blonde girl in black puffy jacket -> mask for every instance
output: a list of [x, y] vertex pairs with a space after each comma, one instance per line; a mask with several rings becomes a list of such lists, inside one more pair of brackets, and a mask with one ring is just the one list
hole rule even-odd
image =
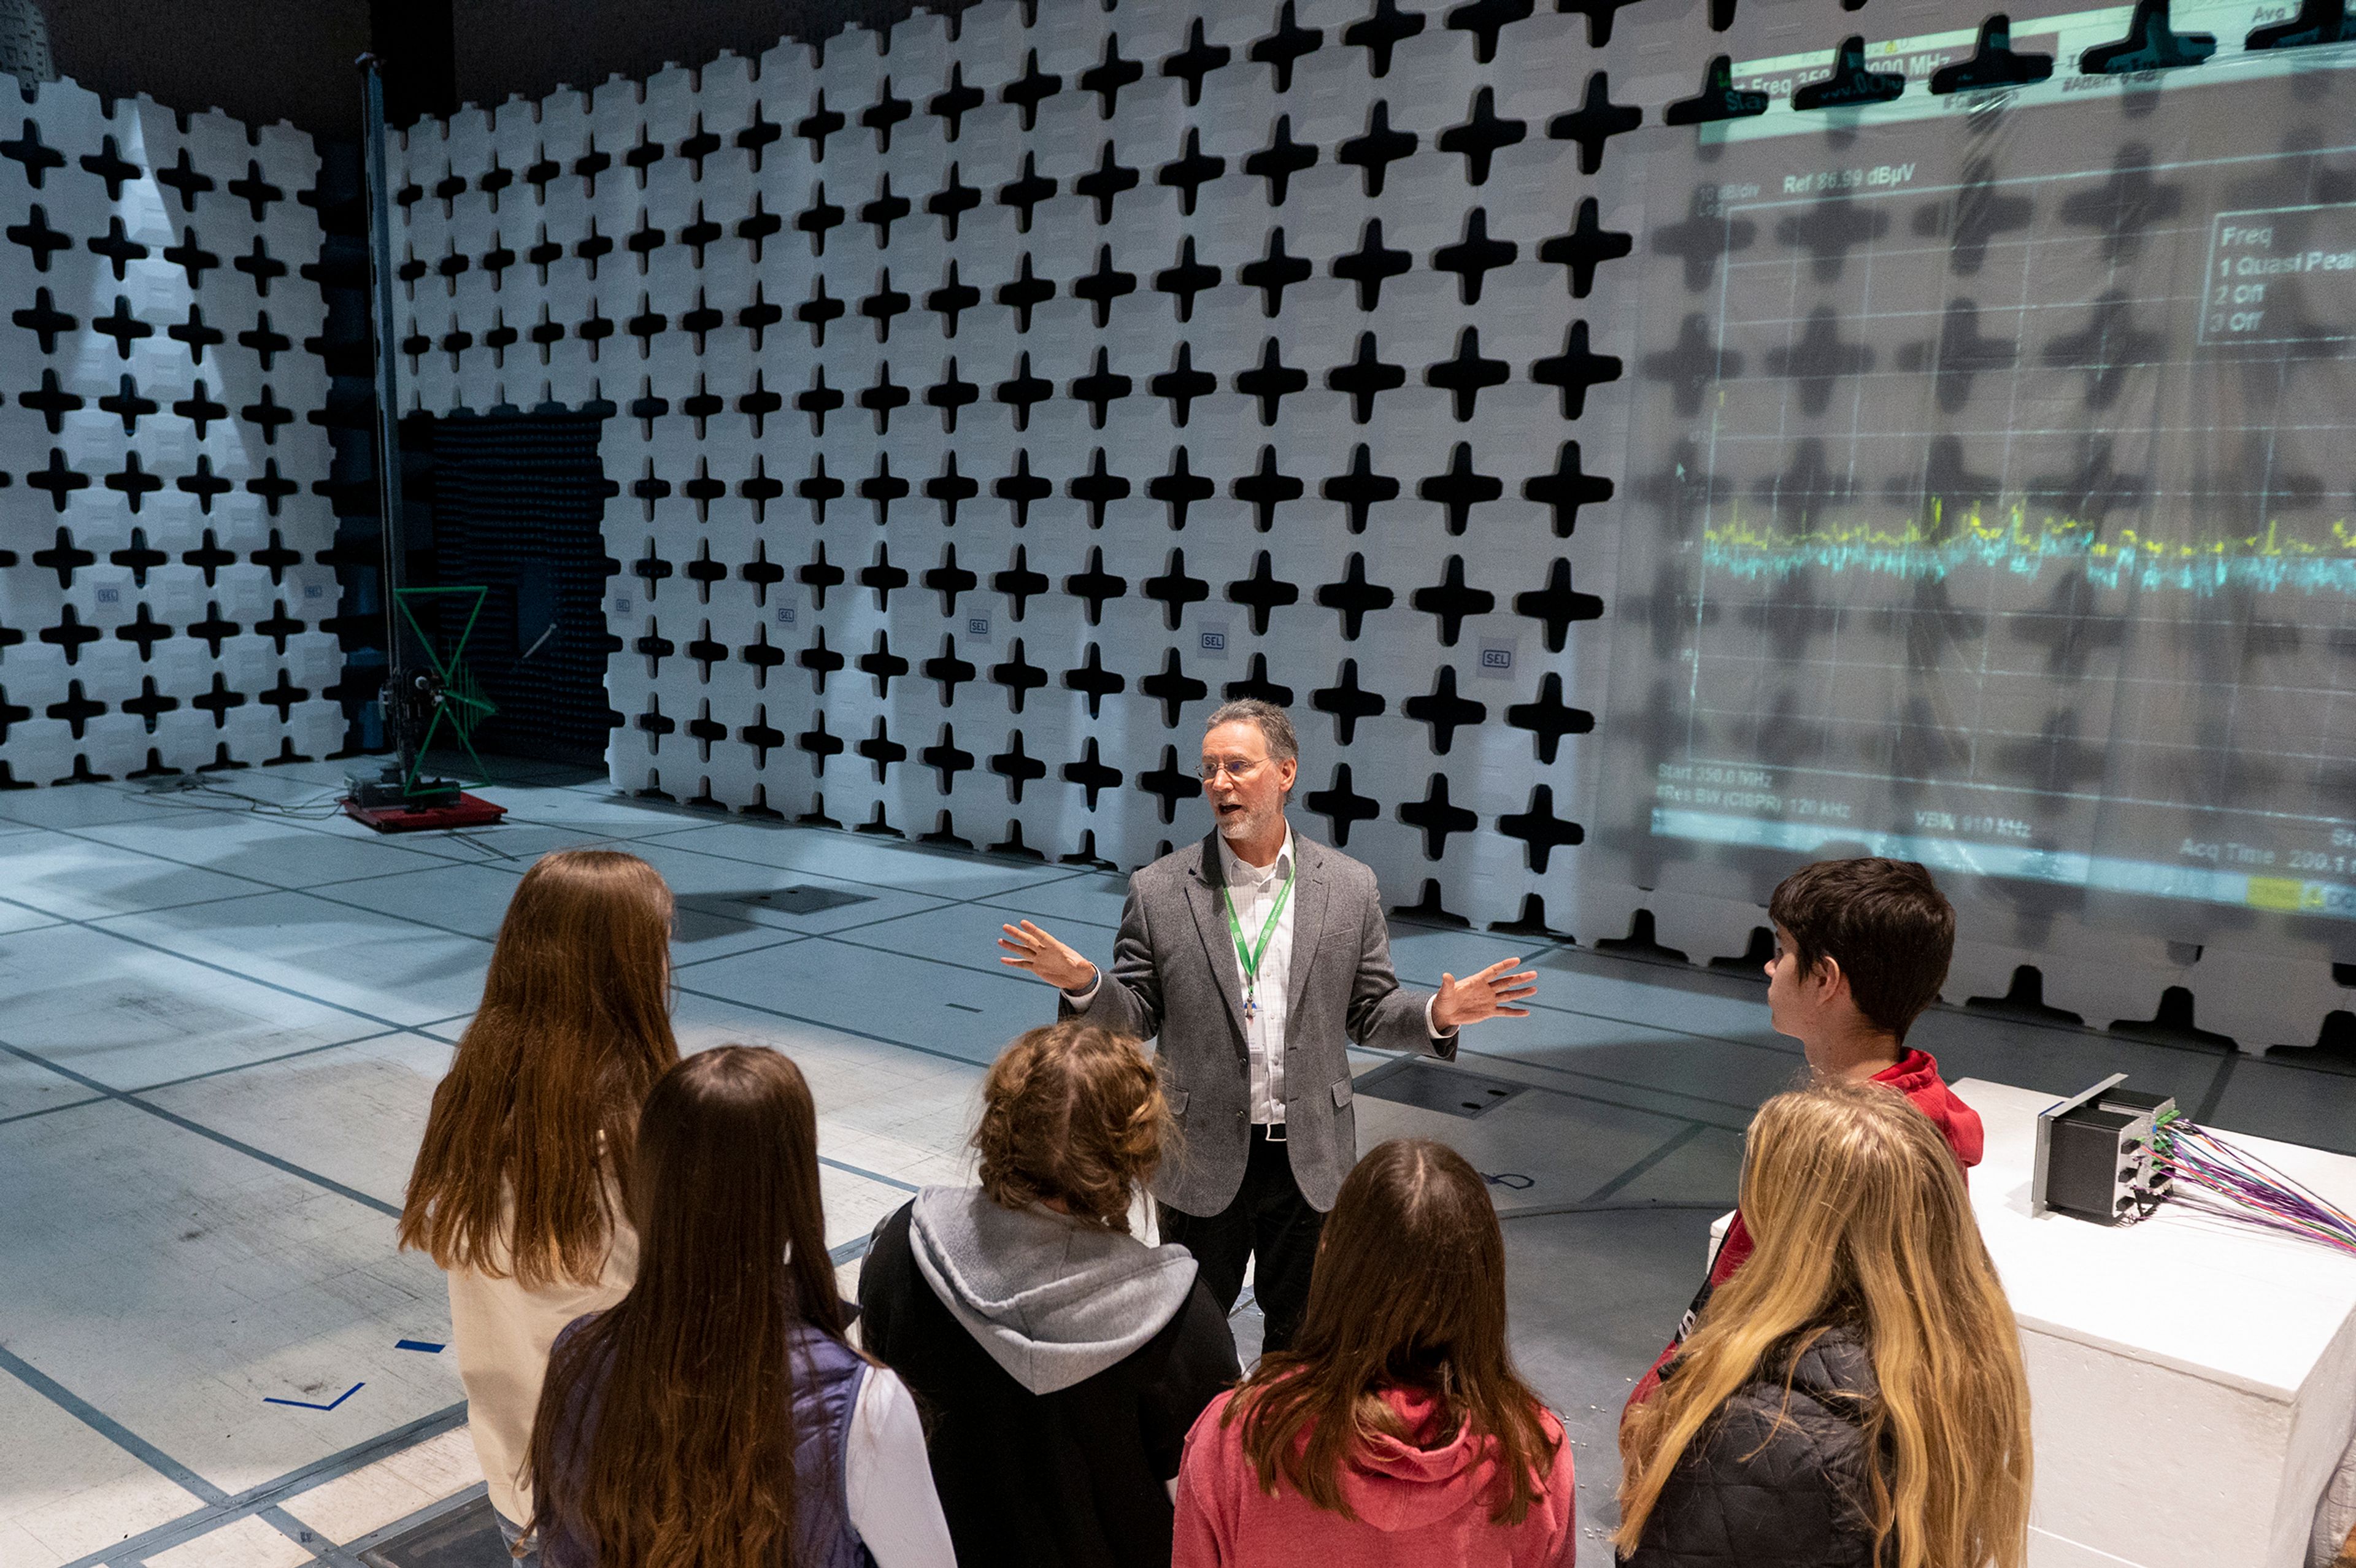
[[2014, 1319], [1978, 1232], [1957, 1167], [1933, 1124], [1902, 1096], [1877, 1084], [1826, 1084], [1769, 1100], [1751, 1126], [1740, 1203], [1758, 1243], [1753, 1259], [1715, 1295], [1655, 1398], [1633, 1412], [1622, 1430], [1622, 1524], [1613, 1540], [1627, 1568], [2022, 1568], [2031, 1483], [2029, 1398]]

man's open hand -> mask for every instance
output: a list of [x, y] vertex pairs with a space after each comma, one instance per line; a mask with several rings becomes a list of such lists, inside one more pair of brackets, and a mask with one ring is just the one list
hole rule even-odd
[[1505, 973], [1522, 960], [1517, 956], [1497, 962], [1461, 980], [1444, 972], [1432, 1013], [1433, 1023], [1445, 1031], [1495, 1016], [1526, 1017], [1528, 1008], [1509, 1005], [1525, 1000], [1536, 993], [1536, 972]]
[[1025, 969], [1062, 990], [1082, 990], [1093, 983], [1098, 974], [1095, 965], [1026, 918], [1018, 925], [1003, 924], [997, 944], [1007, 952], [1000, 957], [1002, 964]]

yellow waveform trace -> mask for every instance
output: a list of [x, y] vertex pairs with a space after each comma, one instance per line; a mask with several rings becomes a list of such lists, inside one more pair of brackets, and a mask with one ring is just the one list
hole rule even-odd
[[1705, 526], [1702, 537], [1706, 562], [1746, 577], [1775, 576], [1810, 568], [1877, 571], [1912, 579], [1943, 578], [1960, 567], [1977, 566], [2033, 576], [2049, 563], [2079, 567], [2102, 586], [2127, 585], [2208, 593], [2228, 586], [2356, 592], [2356, 519], [2343, 518], [2327, 525], [2319, 537], [2286, 531], [2276, 520], [2252, 535], [2173, 538], [2050, 514], [2035, 519], [2022, 502], [1992, 511], [1977, 504], [1954, 514], [1934, 500], [1927, 517], [1890, 524], [1868, 518], [1819, 524], [1804, 521], [1797, 530], [1752, 522], [1730, 506], [1724, 521]]

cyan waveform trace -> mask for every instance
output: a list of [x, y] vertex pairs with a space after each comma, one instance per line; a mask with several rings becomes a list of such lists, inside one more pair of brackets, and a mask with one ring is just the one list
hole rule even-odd
[[2356, 519], [2331, 522], [2321, 539], [2286, 532], [2276, 522], [2256, 535], [2165, 539], [2124, 528], [2106, 532], [2098, 525], [2050, 514], [2033, 522], [2024, 502], [1991, 511], [1977, 506], [1949, 515], [1934, 501], [1928, 529], [1913, 519], [1895, 527], [1871, 521], [1804, 525], [1798, 532], [1753, 524], [1730, 507], [1724, 521], [1704, 527], [1704, 564], [1749, 579], [1779, 577], [1807, 569], [1875, 571], [1910, 581], [1943, 580], [1960, 569], [1976, 567], [2032, 578], [2050, 564], [2076, 568], [2095, 586], [2173, 590], [2205, 596], [2232, 588], [2356, 594]]

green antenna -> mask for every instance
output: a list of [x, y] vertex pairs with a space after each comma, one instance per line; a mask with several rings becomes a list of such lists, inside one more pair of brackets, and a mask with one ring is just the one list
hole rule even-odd
[[[393, 595], [402, 613], [425, 651], [433, 673], [419, 684], [424, 688], [423, 702], [431, 707], [430, 719], [417, 744], [402, 787], [405, 797], [423, 793], [416, 789], [418, 776], [436, 736], [446, 727], [470, 758], [477, 779], [488, 776], [471, 738], [477, 728], [498, 711], [464, 662], [465, 650], [490, 590], [487, 586], [402, 587]], [[417, 617], [420, 603], [438, 596], [464, 598], [465, 623], [445, 654], [435, 646], [435, 640]]]

